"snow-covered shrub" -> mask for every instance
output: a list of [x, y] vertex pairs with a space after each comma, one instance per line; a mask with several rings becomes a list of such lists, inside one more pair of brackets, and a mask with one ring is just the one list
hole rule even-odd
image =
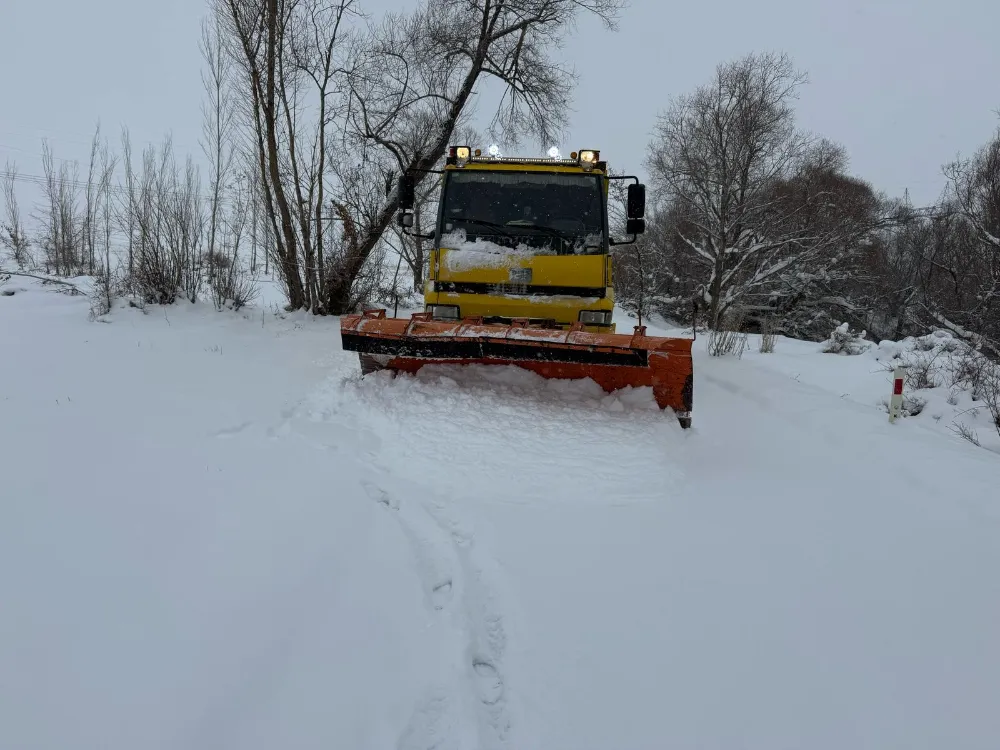
[[708, 348], [711, 356], [723, 356], [729, 354], [735, 354], [737, 358], [741, 358], [744, 351], [748, 337], [747, 334], [732, 330], [712, 330], [710, 334]]
[[831, 353], [845, 355], [861, 355], [875, 344], [865, 339], [866, 332], [856, 333], [850, 330], [848, 323], [844, 322], [832, 331], [829, 337], [821, 346], [821, 351], [825, 353]]
[[945, 364], [940, 358], [943, 350], [925, 349], [926, 342], [918, 340], [917, 348], [920, 353], [913, 358], [905, 371], [904, 382], [906, 387], [913, 390], [932, 389], [943, 383], [943, 377], [942, 370]]
[[[869, 353], [886, 372], [892, 372], [897, 365], [905, 365], [903, 416], [915, 416], [924, 412], [939, 421], [947, 416], [953, 433], [975, 445], [1000, 452], [1000, 446], [994, 441], [987, 442], [983, 429], [1000, 436], [1000, 367], [969, 344], [945, 330], [936, 330], [928, 334], [908, 337], [900, 342], [882, 341]], [[881, 401], [883, 407], [888, 410], [889, 398], [888, 393]]]
[[952, 385], [965, 388], [971, 390], [974, 400], [982, 400], [982, 393], [997, 370], [997, 365], [981, 354], [962, 342], [958, 342], [960, 346], [952, 360], [949, 370], [949, 375]]
[[985, 374], [980, 383], [978, 390], [978, 395], [988, 410], [994, 427], [1000, 436], [1000, 370], [994, 364]]
[[120, 293], [120, 281], [110, 269], [102, 262], [96, 270], [90, 294], [90, 320], [97, 320], [110, 312], [115, 299]]

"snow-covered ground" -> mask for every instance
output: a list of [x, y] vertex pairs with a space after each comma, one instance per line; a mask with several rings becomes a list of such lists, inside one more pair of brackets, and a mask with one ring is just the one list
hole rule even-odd
[[969, 406], [971, 395], [945, 383], [918, 414], [889, 425], [890, 357], [935, 350], [917, 341], [849, 356], [822, 354], [818, 344], [779, 339], [774, 354], [757, 353], [754, 336], [744, 357], [709, 358], [704, 335], [696, 343], [694, 428], [684, 431], [643, 392], [608, 396], [589, 383], [549, 383], [520, 370], [430, 368], [416, 377], [360, 376], [356, 355], [340, 351], [337, 320], [275, 314], [267, 306], [218, 314], [207, 305], [117, 309], [100, 321], [87, 321], [88, 301], [26, 279], [12, 279], [0, 299], [0, 601], [0, 748], [198, 750], [274, 748], [585, 750], [675, 748], [726, 749], [994, 748], [1000, 733], [1000, 461], [983, 414], [972, 415], [982, 448], [947, 429]]

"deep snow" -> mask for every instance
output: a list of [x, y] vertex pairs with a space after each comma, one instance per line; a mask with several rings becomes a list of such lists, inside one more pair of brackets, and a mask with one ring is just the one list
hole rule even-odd
[[591, 383], [547, 382], [520, 370], [429, 368], [417, 377], [360, 376], [356, 356], [340, 351], [337, 321], [256, 309], [218, 314], [205, 305], [115, 310], [101, 322], [87, 321], [87, 301], [20, 278], [16, 295], [0, 298], [0, 494], [0, 747], [27, 748], [481, 748], [595, 750], [609, 748], [993, 748], [1000, 733], [1000, 492], [1000, 455], [956, 437], [927, 409], [890, 426], [885, 408], [891, 385], [875, 350], [853, 357], [822, 354], [816, 344], [779, 339], [776, 353], [710, 358], [703, 335], [696, 341], [694, 428], [684, 432], [641, 391], [609, 397]]

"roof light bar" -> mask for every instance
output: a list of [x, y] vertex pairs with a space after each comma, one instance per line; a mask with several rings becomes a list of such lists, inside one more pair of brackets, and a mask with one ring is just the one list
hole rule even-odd
[[449, 146], [448, 161], [461, 168], [471, 162], [485, 162], [501, 160], [510, 163], [567, 166], [577, 166], [588, 172], [596, 167], [603, 168], [603, 164], [600, 160], [600, 151], [595, 149], [586, 149], [571, 152], [568, 158], [562, 156], [558, 148], [554, 146], [548, 150], [547, 158], [543, 156], [527, 157], [502, 157], [498, 145], [494, 143], [490, 145], [486, 152], [479, 148], [474, 149], [469, 146]]

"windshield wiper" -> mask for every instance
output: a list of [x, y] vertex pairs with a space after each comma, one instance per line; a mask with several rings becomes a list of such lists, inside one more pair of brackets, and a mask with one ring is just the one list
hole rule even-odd
[[520, 220], [513, 220], [508, 222], [507, 221], [507, 226], [514, 226], [518, 228], [531, 229], [544, 232], [555, 238], [562, 240], [569, 240], [568, 236], [551, 227], [528, 222], [523, 222]]
[[512, 237], [517, 236], [511, 232], [503, 225], [485, 220], [470, 218], [458, 218], [451, 221], [454, 223], [471, 224], [475, 224], [497, 229], [505, 236]]
[[505, 224], [501, 224], [482, 219], [470, 218], [458, 218], [451, 221], [457, 224], [474, 224], [499, 230], [503, 235], [511, 238], [520, 236], [513, 232], [509, 228], [527, 229], [542, 232], [558, 240], [562, 243], [569, 243], [579, 238], [571, 234], [566, 234], [552, 227], [516, 219], [509, 221]]

